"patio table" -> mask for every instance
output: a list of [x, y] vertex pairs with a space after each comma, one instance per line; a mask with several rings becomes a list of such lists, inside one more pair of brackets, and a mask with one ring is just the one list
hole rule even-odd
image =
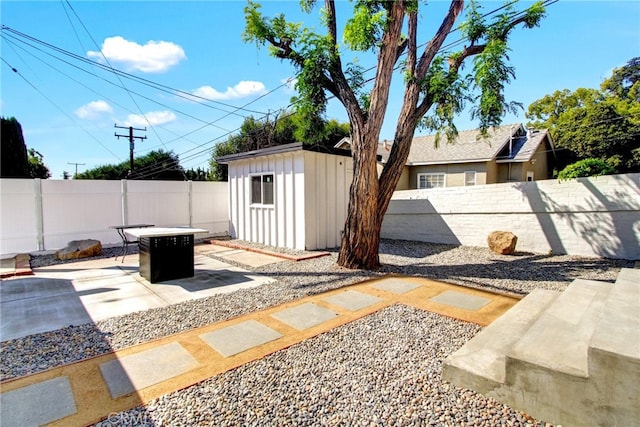
[[[134, 224], [132, 225], [124, 225], [110, 226], [109, 229], [115, 229], [120, 237], [123, 243], [122, 250], [122, 255], [121, 253], [122, 258], [121, 262], [124, 262], [124, 258], [126, 255], [127, 247], [130, 245], [139, 243], [137, 239], [134, 240], [130, 240], [125, 233], [124, 230], [134, 228], [142, 228], [153, 227], [155, 224]], [[118, 256], [116, 256], [115, 259], [116, 261]]]
[[124, 229], [125, 233], [134, 237], [139, 241], [139, 270], [141, 275], [152, 283], [194, 276], [194, 234], [208, 233], [208, 230], [188, 227], [145, 227]]

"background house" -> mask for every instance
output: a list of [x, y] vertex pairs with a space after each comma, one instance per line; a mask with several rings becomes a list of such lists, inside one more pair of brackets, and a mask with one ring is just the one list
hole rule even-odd
[[[553, 162], [555, 156], [553, 143], [547, 130], [538, 131], [526, 130], [522, 124], [513, 124], [489, 129], [487, 137], [482, 137], [479, 130], [461, 131], [453, 142], [449, 142], [444, 134], [436, 147], [436, 135], [414, 137], [405, 168], [396, 188], [398, 190], [437, 188], [525, 181], [543, 180], [551, 177]], [[390, 154], [391, 142], [384, 141], [379, 144], [378, 153], [382, 158], [380, 169]], [[335, 147], [340, 148], [348, 148], [349, 142], [348, 138], [344, 138]]]
[[216, 159], [218, 163], [228, 164], [230, 237], [277, 247], [307, 250], [339, 247], [346, 216], [350, 186], [353, 178], [353, 164], [349, 151], [294, 143], [220, 157]]

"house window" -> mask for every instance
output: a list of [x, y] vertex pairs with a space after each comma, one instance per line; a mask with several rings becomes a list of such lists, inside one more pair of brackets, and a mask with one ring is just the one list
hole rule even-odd
[[425, 173], [417, 175], [418, 185], [418, 189], [440, 188], [445, 187], [445, 173]]
[[464, 186], [475, 186], [476, 184], [476, 172], [474, 171], [465, 171], [464, 176], [465, 182]]
[[274, 174], [264, 174], [260, 175], [251, 175], [251, 203], [256, 204], [273, 205], [274, 196], [274, 192], [273, 188], [274, 184]]
[[527, 176], [526, 180], [529, 182], [534, 181], [534, 172], [532, 171], [527, 171]]

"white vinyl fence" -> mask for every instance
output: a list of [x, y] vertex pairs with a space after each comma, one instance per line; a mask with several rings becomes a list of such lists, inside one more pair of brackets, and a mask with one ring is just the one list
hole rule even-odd
[[383, 238], [487, 247], [487, 235], [496, 230], [513, 232], [518, 238], [516, 250], [540, 253], [554, 253], [624, 259], [640, 259], [640, 174], [632, 174], [582, 178], [561, 182], [554, 180], [419, 190], [398, 191], [394, 195], [384, 219], [382, 231]]
[[66, 180], [0, 179], [0, 254], [61, 249], [73, 240], [86, 239], [100, 240], [103, 245], [117, 244], [121, 242], [117, 233], [109, 226], [145, 223], [160, 226], [189, 226], [208, 230], [211, 236], [229, 234], [228, 207], [228, 187], [226, 182], [166, 181], [146, 181]]
[[[623, 259], [640, 259], [640, 173], [579, 179], [561, 182], [555, 180], [422, 190], [397, 191], [394, 195], [383, 222], [382, 237], [387, 238], [486, 247], [488, 234], [496, 230], [511, 231], [519, 237], [516, 250], [543, 253], [549, 252]], [[141, 223], [150, 223], [159, 226], [189, 226], [207, 229], [213, 236], [229, 234], [229, 198], [227, 182], [123, 181], [0, 179], [0, 254], [59, 249], [72, 240], [93, 238], [99, 240], [105, 245], [120, 243], [117, 233], [108, 226]]]

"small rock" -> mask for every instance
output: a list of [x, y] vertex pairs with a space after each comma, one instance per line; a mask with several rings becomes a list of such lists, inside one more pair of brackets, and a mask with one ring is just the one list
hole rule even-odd
[[504, 231], [495, 231], [489, 234], [487, 241], [490, 250], [495, 253], [505, 255], [510, 255], [514, 253], [517, 241], [517, 236], [510, 232]]

